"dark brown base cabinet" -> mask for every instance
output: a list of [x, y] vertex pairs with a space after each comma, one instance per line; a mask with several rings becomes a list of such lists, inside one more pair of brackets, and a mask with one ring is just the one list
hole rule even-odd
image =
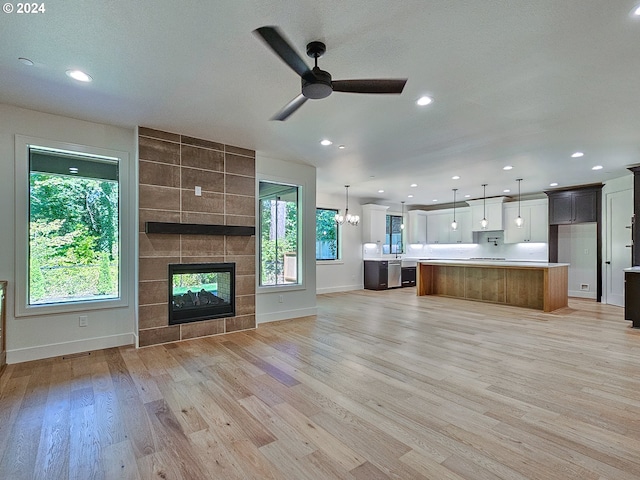
[[364, 288], [372, 290], [386, 290], [388, 287], [388, 261], [368, 261], [364, 260]]
[[632, 320], [632, 328], [640, 328], [640, 273], [625, 272], [625, 320]]
[[407, 287], [416, 286], [416, 273], [417, 267], [403, 267], [401, 270], [401, 281], [402, 287]]

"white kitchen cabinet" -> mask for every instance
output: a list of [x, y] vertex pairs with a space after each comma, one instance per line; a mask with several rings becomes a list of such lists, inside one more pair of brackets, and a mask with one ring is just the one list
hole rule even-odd
[[407, 227], [405, 231], [408, 233], [406, 244], [423, 244], [427, 243], [427, 212], [420, 210], [412, 210], [407, 213]]
[[467, 208], [456, 209], [455, 217], [458, 224], [458, 229], [454, 231], [450, 228], [453, 220], [453, 209], [447, 209], [434, 211], [430, 211], [427, 216], [427, 243], [434, 244], [443, 244], [472, 243], [471, 220], [471, 211]]
[[386, 237], [386, 215], [389, 207], [375, 204], [362, 205], [362, 243], [374, 243], [379, 245], [383, 245]]
[[521, 201], [520, 214], [524, 221], [522, 228], [517, 227], [515, 221], [518, 215], [518, 202], [512, 202], [504, 205], [504, 244], [531, 242], [548, 242], [548, 204], [546, 199]]
[[[485, 208], [483, 199], [467, 201], [471, 208], [471, 225], [472, 231], [488, 231], [503, 230], [503, 204], [506, 197], [494, 197], [486, 199], [486, 210]], [[487, 228], [483, 229], [481, 226], [482, 219], [485, 218], [485, 209], [486, 211], [486, 218], [488, 222]]]

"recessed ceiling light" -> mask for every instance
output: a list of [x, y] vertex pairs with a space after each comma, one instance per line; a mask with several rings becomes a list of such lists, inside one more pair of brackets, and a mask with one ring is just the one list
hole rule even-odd
[[464, 194], [464, 198], [470, 198], [471, 195], [470, 194], [466, 194], [465, 196]]
[[384, 193], [384, 191], [385, 190], [382, 189], [378, 190], [378, 193]]
[[324, 139], [320, 141], [321, 145], [326, 146], [328, 146], [332, 145], [333, 142], [327, 139]]
[[84, 72], [80, 70], [67, 70], [66, 73], [69, 77], [79, 81], [82, 82], [90, 82], [92, 81], [92, 77]]
[[35, 63], [31, 60], [27, 58], [23, 57], [19, 57], [18, 60], [23, 64], [29, 66], [33, 66], [34, 64]]
[[460, 176], [456, 175], [451, 178], [454, 180], [459, 180], [460, 178]]
[[593, 170], [599, 170], [603, 169], [603, 166], [599, 165], [595, 165], [597, 166], [593, 166], [592, 169]]
[[503, 193], [510, 193], [510, 189], [505, 189], [504, 188]]
[[631, 10], [630, 15], [633, 17], [640, 17], [640, 5], [637, 5]]
[[341, 149], [345, 149], [346, 148], [345, 145], [339, 145], [338, 148]]
[[436, 199], [431, 200], [434, 202], [438, 202], [438, 200]]
[[416, 102], [417, 105], [421, 106], [425, 106], [430, 104], [434, 101], [433, 100], [431, 97], [427, 96], [421, 96]]
[[413, 198], [414, 197], [411, 193], [410, 195], [409, 193], [408, 198]]
[[509, 165], [507, 165], [503, 167], [503, 170], [509, 170], [513, 169], [513, 166]]
[[414, 187], [414, 188], [418, 186], [416, 183], [414, 183], [410, 185], [410, 187]]
[[548, 185], [552, 187], [558, 186], [558, 183], [557, 182], [553, 182]]
[[584, 156], [584, 153], [582, 152], [576, 152], [571, 155], [572, 158], [579, 158]]

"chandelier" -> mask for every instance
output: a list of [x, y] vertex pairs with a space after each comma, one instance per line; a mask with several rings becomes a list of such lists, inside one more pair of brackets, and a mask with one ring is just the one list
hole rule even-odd
[[335, 220], [337, 224], [342, 225], [346, 222], [351, 225], [356, 226], [359, 224], [360, 217], [357, 215], [350, 215], [348, 207], [348, 189], [350, 185], [345, 185], [346, 195], [346, 202], [345, 213], [346, 214], [342, 215], [338, 212], [335, 216]]

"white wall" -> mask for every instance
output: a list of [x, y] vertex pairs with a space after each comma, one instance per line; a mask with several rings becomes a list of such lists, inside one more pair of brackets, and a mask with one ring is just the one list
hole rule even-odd
[[571, 225], [558, 225], [558, 263], [570, 263], [568, 274], [568, 284], [569, 296], [576, 297], [596, 299], [597, 295], [597, 223], [592, 223]]
[[[316, 262], [316, 275], [317, 281], [316, 290], [317, 294], [363, 289], [363, 270], [362, 225], [354, 226], [345, 224], [339, 227], [340, 260], [336, 261], [322, 261]], [[344, 213], [345, 203], [345, 197], [337, 197], [317, 192], [316, 206], [320, 208], [326, 208], [337, 209]], [[357, 199], [351, 199], [350, 206], [350, 213], [362, 216], [361, 206], [357, 203]]]
[[[123, 248], [129, 249], [131, 259], [137, 258], [136, 217], [137, 192], [136, 143], [134, 130], [83, 121], [0, 104], [0, 164], [3, 172], [0, 179], [0, 279], [8, 280], [7, 307], [7, 363], [14, 363], [60, 355], [135, 343], [136, 322], [135, 295], [135, 265], [129, 265], [126, 292], [129, 302], [126, 307], [51, 315], [15, 316], [15, 222], [27, 222], [25, 218], [16, 218], [14, 205], [15, 193], [14, 183], [15, 173], [15, 134], [57, 141], [129, 152], [130, 199], [132, 204], [127, 206], [131, 213], [128, 224], [123, 226]], [[79, 328], [78, 315], [88, 315], [88, 326]]]
[[[302, 278], [304, 283], [300, 286], [256, 287], [256, 319], [258, 324], [316, 314], [316, 275], [315, 252], [316, 185], [316, 172], [315, 167], [287, 162], [281, 160], [269, 158], [256, 151], [256, 198], [258, 198], [258, 185], [260, 180], [274, 181], [288, 184], [301, 185], [303, 194], [302, 201], [302, 238], [301, 245], [303, 260]], [[256, 254], [256, 271], [259, 276], [259, 256]], [[259, 238], [256, 234], [256, 253], [259, 248]], [[256, 201], [256, 227], [259, 218]]]

